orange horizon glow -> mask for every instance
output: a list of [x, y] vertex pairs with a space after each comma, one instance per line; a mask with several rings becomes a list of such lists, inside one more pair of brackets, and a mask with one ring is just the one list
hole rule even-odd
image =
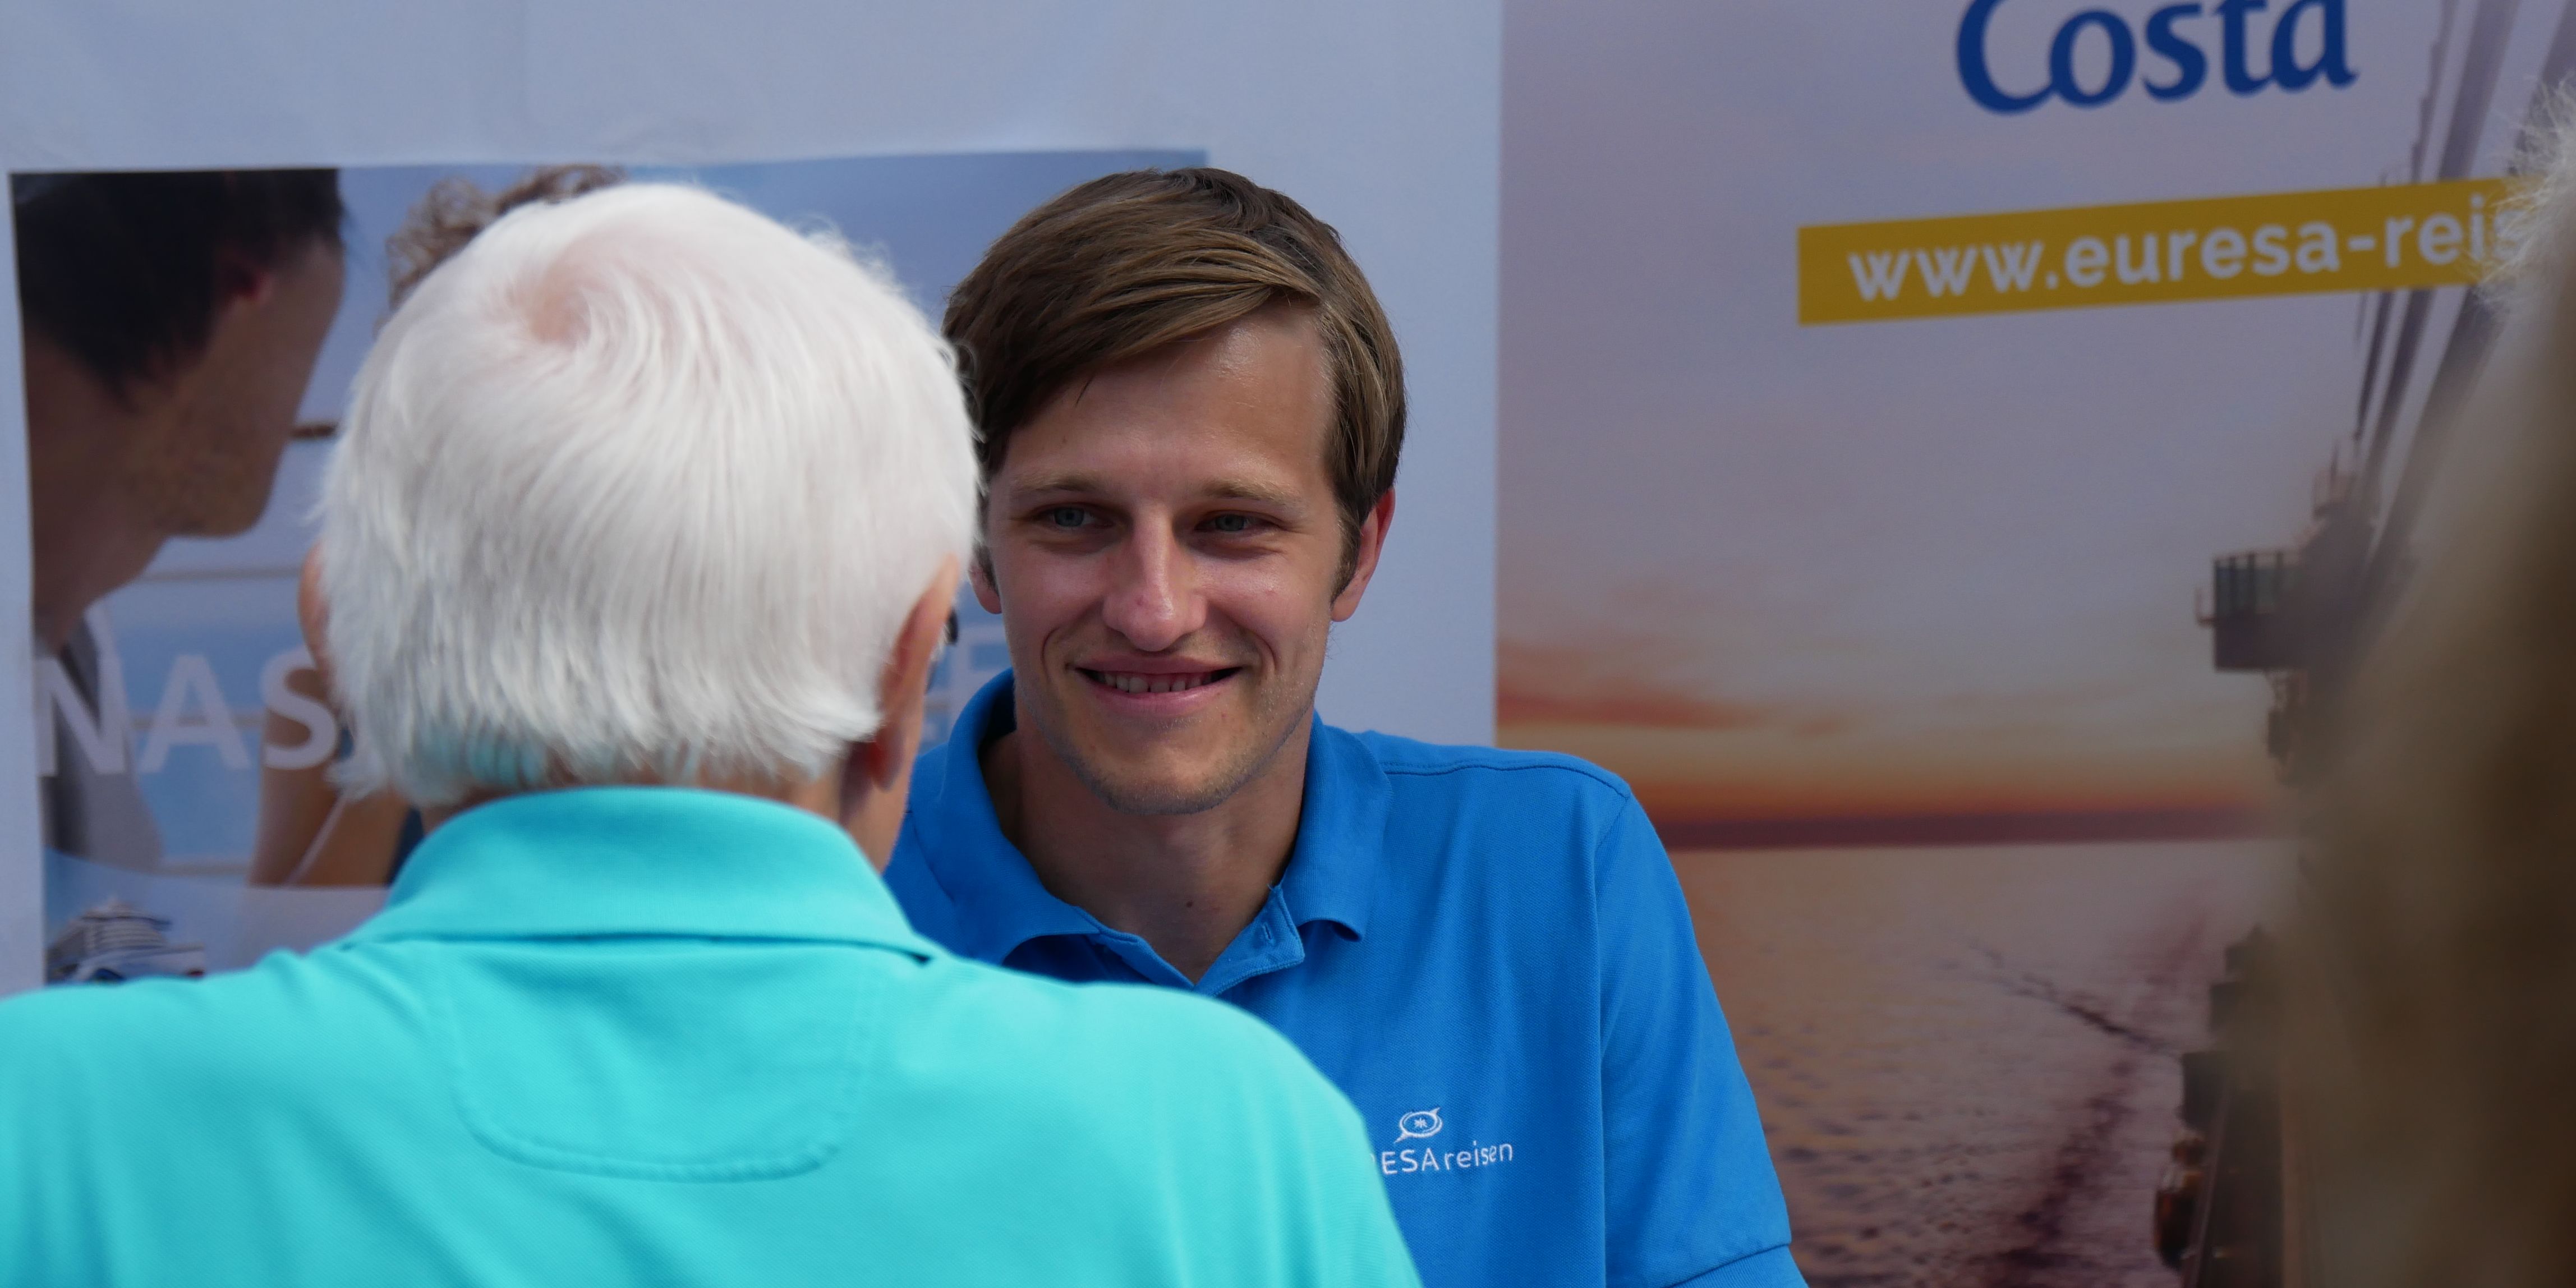
[[1505, 645], [1497, 695], [1497, 742], [1503, 746], [1564, 752], [1600, 765], [1626, 779], [1672, 849], [2173, 839], [2250, 836], [2276, 831], [2277, 788], [2271, 767], [2251, 737], [2214, 740], [2201, 730], [2126, 727], [2113, 737], [2080, 714], [2039, 701], [1998, 709], [1979, 703], [1977, 716], [1952, 727], [1925, 727], [1918, 710], [1875, 704], [1730, 702], [1638, 669], [1617, 671], [1600, 651]]

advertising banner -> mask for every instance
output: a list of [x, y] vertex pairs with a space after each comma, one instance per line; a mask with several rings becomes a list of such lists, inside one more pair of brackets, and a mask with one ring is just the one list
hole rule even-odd
[[2440, 465], [2443, 412], [2476, 375], [2496, 319], [2469, 286], [2513, 232], [2501, 206], [2518, 137], [2570, 69], [2576, 34], [2563, 5], [2532, 0], [2106, 0], [1692, 4], [1515, 0], [1506, 16], [1498, 651], [1499, 740], [1588, 756], [1630, 780], [1671, 849], [1764, 1115], [1812, 1284], [2281, 1284], [2299, 1259], [2295, 1195], [2284, 1198], [2281, 1131], [2231, 1045], [2230, 1003], [2264, 960], [2256, 927], [2295, 869], [2278, 782], [2299, 772], [2305, 695], [2334, 664], [2354, 610], [2399, 570], [2421, 483]]
[[[56, 630], [35, 661], [48, 983], [97, 982], [238, 968], [275, 947], [303, 947], [338, 934], [373, 912], [421, 825], [399, 800], [342, 800], [326, 772], [347, 742], [316, 686], [294, 607], [321, 472], [353, 378], [402, 278], [423, 272], [443, 218], [451, 224], [533, 172], [498, 165], [107, 175], [61, 172], [12, 176], [27, 331], [49, 336], [27, 367], [38, 631]], [[932, 317], [987, 243], [1026, 210], [1069, 186], [1116, 169], [1203, 164], [1200, 152], [1162, 150], [923, 155], [632, 170], [627, 178], [700, 183], [796, 225], [834, 231], [883, 264]], [[67, 279], [134, 259], [172, 262], [237, 253], [227, 241], [271, 188], [344, 203], [337, 302], [322, 294], [311, 338], [235, 343], [220, 298], [164, 302], [133, 284]], [[959, 638], [934, 675], [926, 732], [935, 741], [966, 697], [1008, 663], [997, 622], [961, 592]], [[149, 539], [118, 527], [127, 495], [141, 492], [153, 510], [127, 526], [148, 535], [167, 514], [257, 516], [237, 534], [170, 540], [125, 580], [95, 570], [118, 546]], [[165, 432], [125, 436], [154, 449], [143, 459], [89, 462], [75, 448], [105, 438], [100, 416], [155, 414], [188, 390]], [[104, 402], [120, 328], [149, 334], [159, 314], [183, 319], [147, 373]], [[118, 301], [119, 307], [73, 312], [82, 299]], [[158, 206], [158, 222], [112, 217]], [[618, 172], [595, 170], [572, 181], [611, 182]]]

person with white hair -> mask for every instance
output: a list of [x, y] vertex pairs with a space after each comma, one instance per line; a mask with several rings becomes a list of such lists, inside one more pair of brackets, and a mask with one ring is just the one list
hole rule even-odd
[[398, 790], [431, 824], [380, 915], [340, 941], [217, 978], [35, 993], [0, 1004], [0, 1285], [402, 1283], [1415, 1284], [1353, 1109], [1281, 1037], [1222, 1005], [1150, 990], [1061, 985], [959, 959], [911, 931], [877, 874], [899, 827], [927, 678], [975, 521], [977, 466], [949, 351], [891, 284], [829, 236], [800, 236], [747, 209], [685, 186], [631, 185], [513, 211], [430, 275], [390, 319], [361, 372], [326, 483], [305, 630], [356, 736], [349, 788]]

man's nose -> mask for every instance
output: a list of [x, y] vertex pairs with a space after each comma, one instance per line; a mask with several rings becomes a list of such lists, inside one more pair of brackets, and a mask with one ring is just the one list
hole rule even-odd
[[1104, 623], [1139, 651], [1162, 652], [1201, 628], [1206, 618], [1206, 605], [1197, 583], [1195, 563], [1188, 551], [1165, 527], [1140, 525], [1135, 537], [1126, 543], [1116, 562], [1115, 581], [1104, 605]]

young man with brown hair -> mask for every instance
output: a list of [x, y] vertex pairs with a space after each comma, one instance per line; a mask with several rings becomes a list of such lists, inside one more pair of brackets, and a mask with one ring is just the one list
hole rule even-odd
[[1003, 621], [1014, 667], [965, 708], [948, 743], [924, 757], [888, 880], [917, 928], [963, 954], [1060, 978], [1158, 983], [1234, 1002], [1282, 1030], [1361, 1107], [1398, 1216], [1427, 1284], [1783, 1285], [1800, 1283], [1760, 1125], [1663, 850], [1626, 786], [1570, 757], [1417, 743], [1323, 726], [1312, 709], [1331, 625], [1356, 613], [1388, 535], [1406, 409], [1393, 330], [1334, 231], [1286, 197], [1219, 169], [1116, 174], [1073, 189], [1019, 221], [956, 291], [946, 317], [979, 418], [986, 503], [973, 587]]

